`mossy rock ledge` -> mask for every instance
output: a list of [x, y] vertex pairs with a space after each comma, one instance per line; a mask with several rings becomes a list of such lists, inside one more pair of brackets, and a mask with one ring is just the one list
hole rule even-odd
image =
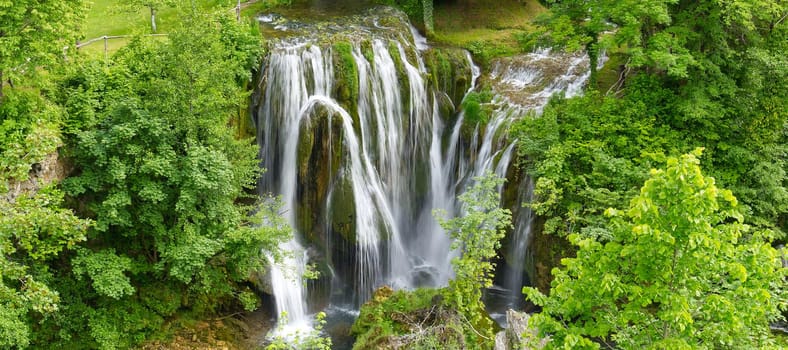
[[296, 199], [297, 207], [297, 229], [302, 232], [307, 241], [319, 248], [326, 248], [329, 243], [329, 234], [326, 223], [327, 218], [320, 214], [328, 211], [327, 202], [335, 199], [326, 198], [335, 186], [336, 178], [340, 177], [346, 151], [343, 146], [344, 136], [341, 117], [326, 107], [318, 106], [309, 118], [305, 118], [300, 127], [299, 139], [297, 149], [297, 162], [298, 166]]
[[429, 84], [436, 90], [445, 93], [451, 100], [455, 106], [459, 106], [464, 96], [471, 86], [473, 78], [472, 66], [467, 57], [467, 53], [464, 49], [444, 47], [434, 47], [426, 50], [422, 53], [425, 66], [429, 74]]

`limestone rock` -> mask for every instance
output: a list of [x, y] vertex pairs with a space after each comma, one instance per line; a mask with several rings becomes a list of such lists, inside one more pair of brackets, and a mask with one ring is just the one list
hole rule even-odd
[[536, 330], [528, 327], [529, 314], [509, 309], [506, 313], [508, 327], [506, 330], [496, 333], [494, 350], [529, 349], [544, 349], [550, 338], [540, 339]]

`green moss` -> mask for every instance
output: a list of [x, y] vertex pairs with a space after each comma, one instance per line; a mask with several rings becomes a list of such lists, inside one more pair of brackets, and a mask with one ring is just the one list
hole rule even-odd
[[610, 52], [608, 58], [608, 60], [602, 68], [597, 71], [597, 82], [596, 87], [599, 91], [604, 92], [610, 89], [613, 85], [617, 83], [620, 77], [622, 67], [625, 63], [626, 56], [620, 52]]
[[434, 95], [438, 103], [440, 116], [443, 121], [447, 123], [453, 124], [453, 122], [451, 121], [455, 111], [455, 106], [453, 102], [449, 96], [445, 92], [441, 92]]
[[442, 91], [450, 93], [448, 83], [451, 79], [452, 75], [452, 66], [446, 55], [442, 49], [432, 49], [425, 52], [423, 57], [425, 65], [429, 72], [428, 80], [433, 86]]
[[339, 182], [335, 184], [332, 198], [330, 198], [331, 204], [329, 211], [329, 215], [332, 231], [339, 234], [349, 243], [355, 244], [356, 224], [355, 201], [350, 180], [347, 176], [343, 179], [338, 179]]
[[387, 343], [390, 337], [407, 334], [410, 332], [409, 326], [400, 319], [395, 319], [392, 314], [406, 315], [421, 310], [428, 310], [433, 306], [440, 303], [439, 290], [423, 288], [412, 291], [395, 291], [385, 286], [376, 291], [372, 299], [362, 306], [359, 315], [351, 329], [351, 334], [358, 337], [353, 349], [365, 349], [380, 348]]
[[522, 52], [521, 48], [514, 46], [514, 47], [504, 42], [486, 41], [479, 40], [470, 42], [465, 46], [472, 54], [475, 60], [484, 66], [487, 66], [493, 58], [509, 56]]
[[424, 60], [425, 66], [428, 72], [427, 81], [432, 85], [439, 88], [439, 76], [440, 78], [439, 70], [437, 67], [437, 63], [435, 59], [435, 55], [433, 51], [426, 51], [423, 58]]
[[369, 63], [374, 66], [374, 52], [371, 41], [369, 40], [363, 40], [360, 45], [362, 54]]
[[424, 21], [423, 12], [423, 8], [420, 0], [375, 0], [372, 2], [379, 4], [395, 7], [400, 9], [407, 14], [410, 21], [420, 27], [424, 28], [423, 19]]
[[359, 90], [359, 76], [357, 67], [352, 53], [353, 47], [351, 43], [346, 41], [340, 41], [332, 44], [332, 52], [334, 65], [335, 79], [334, 95], [341, 106], [353, 116], [354, 122], [354, 128], [359, 126], [357, 109]]
[[[464, 317], [458, 314], [457, 311], [445, 305], [440, 289], [431, 289], [423, 288], [412, 291], [395, 291], [385, 286], [377, 290], [372, 299], [362, 306], [359, 315], [351, 329], [351, 334], [357, 336], [353, 349], [457, 349], [478, 348], [482, 344], [468, 342], [468, 335], [478, 332], [470, 327]], [[493, 323], [486, 313], [485, 317]]]
[[401, 98], [403, 102], [403, 111], [410, 111], [410, 83], [406, 69], [399, 52], [399, 48], [396, 42], [390, 40], [388, 47], [389, 53], [396, 67], [398, 79], [400, 83], [400, 88]]
[[304, 176], [308, 174], [308, 168], [314, 144], [314, 135], [309, 125], [310, 123], [306, 123], [299, 133], [299, 138], [297, 148], [297, 162], [300, 176]]
[[452, 62], [450, 61], [445, 52], [441, 50], [442, 51], [438, 51], [437, 60], [437, 65], [438, 71], [441, 77], [445, 77], [441, 87], [444, 91], [451, 92], [452, 87], [449, 86], [449, 82], [453, 82], [455, 76]]
[[[344, 137], [341, 118], [325, 108], [319, 108], [311, 115], [308, 123], [301, 124], [297, 153], [299, 193], [297, 206], [297, 228], [302, 232], [310, 243], [318, 247], [325, 248], [328, 241], [326, 226], [324, 225], [326, 217], [320, 214], [325, 212], [328, 192], [342, 164], [344, 151], [342, 146]], [[350, 205], [350, 214], [345, 210], [338, 216], [339, 224], [336, 230], [342, 233], [353, 232], [354, 228], [348, 224], [354, 219], [352, 212], [352, 192], [349, 198], [340, 200], [345, 205]]]
[[450, 97], [454, 104], [458, 104], [462, 99], [466, 92], [470, 87], [472, 75], [471, 67], [468, 61], [464, 50], [452, 48], [432, 48], [423, 53], [425, 65], [429, 72], [428, 80], [430, 84]]

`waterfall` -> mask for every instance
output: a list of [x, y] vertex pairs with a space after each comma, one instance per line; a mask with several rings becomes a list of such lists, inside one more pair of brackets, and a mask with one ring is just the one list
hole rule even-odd
[[[353, 47], [352, 56], [358, 72], [358, 108], [356, 117], [344, 109], [332, 95], [334, 61], [331, 52], [312, 42], [281, 42], [272, 49], [264, 76], [264, 102], [258, 113], [259, 136], [263, 166], [270, 170], [261, 181], [261, 189], [280, 194], [287, 210], [287, 218], [294, 227], [299, 228], [298, 181], [301, 164], [297, 163], [302, 132], [309, 132], [313, 116], [327, 110], [329, 114], [328, 125], [332, 124], [331, 118], [339, 118], [342, 127], [342, 160], [336, 173], [330, 174], [333, 184], [342, 182], [336, 178], [344, 178], [352, 189], [355, 232], [355, 273], [353, 286], [357, 305], [367, 300], [373, 290], [386, 281], [401, 288], [412, 288], [413, 257], [403, 243], [402, 231], [413, 232], [412, 214], [421, 209], [412, 190], [424, 151], [421, 145], [426, 144], [432, 128], [432, 109], [422, 76], [425, 72], [422, 64], [409, 62], [405, 44], [376, 37], [371, 44], [374, 57], [370, 62], [363, 54], [359, 45]], [[304, 308], [285, 301], [305, 293], [299, 284], [291, 283], [280, 289], [302, 291], [279, 296], [273, 286], [279, 312], [286, 311], [293, 321], [304, 313]], [[298, 249], [300, 232], [294, 240], [283, 245], [284, 250]], [[406, 77], [398, 73], [396, 60], [405, 69]], [[331, 209], [333, 195], [328, 195], [325, 207]], [[286, 283], [272, 273], [272, 283]], [[408, 90], [403, 90], [399, 82], [406, 78]], [[289, 267], [288, 271], [298, 272], [303, 269]], [[284, 263], [306, 262], [292, 259]], [[279, 266], [275, 266], [273, 272], [278, 273]]]
[[[261, 157], [269, 170], [261, 180], [260, 189], [267, 192], [274, 192], [281, 195], [285, 211], [284, 215], [290, 225], [295, 228], [296, 162], [296, 151], [300, 121], [304, 115], [302, 107], [311, 95], [316, 94], [326, 95], [330, 89], [333, 76], [330, 62], [319, 47], [313, 46], [306, 48], [301, 44], [295, 44], [284, 48], [271, 54], [268, 60], [268, 87], [265, 92], [262, 124], [266, 128], [259, 128], [257, 138], [260, 143]], [[270, 259], [271, 265], [270, 269], [272, 290], [276, 300], [277, 315], [285, 314], [288, 321], [282, 331], [285, 336], [311, 328], [307, 310], [303, 278], [307, 259], [306, 252], [299, 240], [297, 231], [291, 240], [280, 245], [280, 250], [286, 253], [281, 262]]]
[[[590, 74], [588, 68], [589, 61], [587, 55], [581, 54], [553, 53], [550, 49], [538, 49], [531, 53], [521, 56], [499, 60], [493, 66], [490, 75], [496, 95], [495, 100], [504, 106], [494, 112], [493, 123], [497, 123], [502, 115], [508, 116], [502, 119], [511, 121], [518, 116], [532, 117], [541, 113], [551, 97], [557, 93], [563, 93], [567, 98], [580, 94]], [[503, 284], [508, 299], [506, 307], [514, 307], [523, 301], [521, 290], [523, 286], [523, 276], [524, 272], [533, 277], [533, 267], [529, 247], [535, 220], [535, 216], [529, 207], [522, 207], [534, 200], [534, 180], [526, 174], [519, 184], [509, 184], [518, 186], [517, 205], [513, 210], [514, 228], [509, 238], [508, 250], [506, 253], [508, 266], [504, 269]], [[496, 170], [499, 175], [505, 173], [504, 164], [508, 164], [511, 155], [504, 153]], [[480, 151], [487, 152], [488, 134]], [[599, 61], [600, 67], [608, 59], [602, 54]]]
[[277, 330], [279, 336], [290, 337], [299, 333], [303, 334], [311, 328], [311, 321], [307, 314], [307, 305], [306, 305], [302, 279], [305, 271], [307, 257], [304, 249], [297, 240], [293, 239], [279, 246], [280, 250], [287, 254], [278, 262], [269, 257], [272, 293], [276, 296], [276, 308], [279, 316], [285, 315], [287, 323]]
[[[489, 76], [495, 97], [492, 102], [495, 107], [486, 123], [473, 125], [466, 121], [462, 112], [449, 114], [440, 99], [447, 94], [431, 84], [422, 55], [430, 47], [406, 22], [404, 15], [398, 14], [405, 27], [387, 28], [376, 18], [360, 20], [361, 24], [349, 25], [353, 34], [337, 33], [338, 40], [351, 46], [349, 52], [320, 37], [306, 33], [335, 27], [311, 27], [289, 22], [286, 27], [297, 31], [298, 37], [279, 39], [272, 44], [260, 78], [254, 114], [258, 129], [261, 166], [268, 170], [260, 180], [259, 190], [280, 195], [288, 222], [295, 230], [294, 238], [279, 248], [290, 253], [272, 265], [270, 274], [277, 312], [288, 314], [288, 326], [299, 330], [310, 325], [303, 272], [311, 256], [305, 246], [323, 248], [327, 274], [332, 278], [331, 305], [354, 309], [370, 298], [375, 289], [384, 284], [403, 289], [445, 286], [453, 275], [450, 261], [458, 253], [451, 250], [451, 239], [434, 218], [433, 209], [443, 210], [449, 218], [461, 214], [457, 196], [471, 186], [474, 177], [490, 171], [501, 177], [511, 176], [510, 165], [516, 156], [516, 141], [507, 137], [511, 122], [527, 114], [539, 113], [553, 93], [561, 91], [569, 95], [578, 93], [586, 78], [587, 57], [556, 54], [544, 49], [516, 59], [498, 61]], [[519, 208], [516, 217], [510, 256], [516, 261], [513, 265], [521, 272], [534, 219], [528, 208]], [[518, 183], [500, 186], [519, 186], [517, 201], [531, 202], [534, 182], [527, 177]], [[467, 52], [467, 72], [461, 72], [472, 84], [466, 93], [472, 91], [481, 73]], [[523, 276], [505, 275], [505, 288], [519, 292]]]
[[517, 203], [519, 204], [514, 214], [516, 218], [515, 229], [511, 237], [509, 245], [509, 267], [505, 270], [504, 283], [504, 288], [509, 291], [508, 295], [510, 299], [507, 303], [508, 307], [513, 308], [524, 301], [521, 291], [523, 284], [523, 273], [527, 268], [529, 276], [533, 276], [533, 269], [528, 267], [533, 263], [529, 261], [530, 253], [528, 246], [531, 238], [535, 217], [531, 209], [528, 205], [534, 200], [534, 180], [529, 176], [525, 176], [519, 186]]

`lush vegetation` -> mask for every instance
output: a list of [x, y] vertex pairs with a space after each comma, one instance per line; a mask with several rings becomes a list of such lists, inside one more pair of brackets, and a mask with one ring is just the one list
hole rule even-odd
[[607, 209], [609, 236], [591, 237], [576, 233], [568, 237], [577, 247], [577, 257], [563, 260], [566, 269], [556, 270], [551, 295], [547, 297], [534, 288], [527, 288], [529, 298], [542, 307], [542, 311], [531, 319], [533, 325], [551, 336], [550, 347], [597, 348], [601, 345], [625, 348], [689, 349], [698, 347], [745, 348], [763, 348], [771, 346], [769, 323], [779, 316], [778, 306], [785, 305], [787, 295], [780, 282], [786, 277], [777, 251], [764, 241], [761, 232], [749, 232], [732, 191], [717, 188], [714, 178], [703, 176], [699, 166], [700, 149], [679, 158], [668, 158], [666, 170], [654, 170], [626, 211]]
[[455, 313], [448, 313], [443, 305], [439, 290], [423, 288], [412, 291], [394, 291], [387, 287], [383, 287], [376, 291], [372, 299], [363, 306], [357, 319], [352, 328], [352, 332], [357, 338], [353, 349], [388, 348], [394, 348], [398, 346], [408, 346], [415, 349], [433, 348], [439, 344], [458, 347], [464, 343], [464, 333], [462, 324]]
[[[670, 60], [671, 64], [643, 59], [645, 49], [652, 58], [677, 52], [675, 45], [661, 46], [654, 44], [638, 49], [635, 42], [623, 42], [628, 64], [621, 67], [621, 81], [606, 93], [592, 91], [582, 97], [553, 101], [541, 118], [524, 119], [515, 129], [527, 170], [539, 178], [537, 188], [540, 198], [534, 207], [539, 214], [549, 219], [545, 231], [562, 235], [577, 232], [602, 234], [605, 229], [602, 214], [607, 207], [623, 207], [636, 193], [648, 170], [665, 161], [667, 155], [684, 153], [698, 146], [706, 147], [705, 168], [724, 186], [731, 189], [744, 205], [745, 221], [760, 229], [770, 230], [772, 238], [783, 237], [788, 201], [786, 189], [785, 145], [786, 93], [785, 24], [760, 12], [746, 13], [737, 20], [723, 21], [717, 17], [706, 19], [716, 24], [728, 24], [715, 29], [716, 36], [699, 51], [699, 38], [694, 36], [681, 41], [686, 51], [685, 59]], [[673, 26], [700, 26], [694, 22], [703, 19], [695, 5], [670, 6], [657, 1]], [[635, 27], [642, 32], [638, 37], [651, 37], [664, 26], [651, 22], [644, 22]], [[714, 8], [714, 16], [732, 17], [733, 8]], [[616, 43], [619, 35], [625, 35], [622, 28], [610, 36], [602, 36], [604, 43]], [[585, 36], [575, 33], [556, 37], [589, 41]], [[569, 10], [579, 11], [566, 2], [556, 13]], [[557, 28], [552, 34], [566, 28], [560, 25], [561, 17], [550, 28]], [[751, 40], [733, 37], [743, 31]], [[660, 36], [674, 35], [669, 30]], [[753, 22], [737, 23], [746, 18]]]
[[[554, 242], [540, 262], [561, 261], [550, 274], [531, 276], [546, 283], [526, 290], [529, 301], [542, 308], [530, 321], [551, 348], [779, 348], [767, 325], [783, 318], [788, 308], [786, 270], [781, 264], [788, 227], [788, 19], [788, 6], [781, 0], [725, 1], [652, 0], [633, 2], [592, 0], [496, 1], [379, 0], [404, 9], [434, 41], [467, 48], [480, 63], [543, 45], [588, 52], [592, 79], [584, 96], [553, 99], [540, 116], [526, 116], [512, 124], [511, 137], [517, 139], [520, 170], [536, 179], [536, 200], [529, 204], [543, 223], [537, 235]], [[0, 1], [0, 348], [130, 348], [146, 341], [179, 317], [205, 318], [260, 306], [249, 277], [290, 233], [273, 202], [252, 194], [259, 171], [256, 145], [233, 129], [248, 104], [251, 77], [264, 51], [257, 26], [236, 21], [230, 0], [191, 1], [183, 6], [172, 0], [133, 0], [116, 7], [111, 1], [94, 1], [99, 15], [85, 20], [88, 1]], [[352, 331], [358, 338], [355, 348], [491, 348], [495, 329], [480, 300], [484, 289], [492, 284], [493, 262], [511, 215], [499, 207], [498, 179], [482, 178], [462, 198], [466, 215], [442, 223], [461, 255], [452, 262], [456, 276], [446, 288], [406, 292], [381, 289], [363, 309]], [[355, 104], [358, 80], [350, 43], [335, 43], [337, 94], [346, 103]], [[71, 47], [79, 39], [137, 32], [167, 32], [166, 38], [134, 37], [112, 46], [107, 60], [82, 56]], [[489, 89], [467, 94], [461, 106], [469, 124], [485, 123], [491, 114]], [[320, 334], [323, 320], [301, 347], [328, 348], [332, 342]], [[285, 0], [253, 3], [247, 12], [292, 2]], [[284, 339], [276, 339], [269, 348], [292, 348]], [[606, 54], [612, 60], [598, 73], [596, 64]]]
[[[487, 314], [482, 299], [483, 289], [491, 287], [495, 265], [493, 261], [507, 228], [511, 228], [511, 214], [509, 210], [500, 208], [500, 197], [498, 190], [505, 180], [489, 173], [474, 179], [475, 184], [459, 197], [463, 205], [464, 215], [447, 220], [439, 219], [442, 226], [454, 240], [453, 248], [461, 253], [451, 261], [455, 276], [446, 288], [439, 289], [419, 289], [415, 291], [393, 291], [386, 286], [378, 290], [371, 301], [363, 306], [358, 319], [353, 326], [352, 332], [359, 337], [353, 349], [388, 348], [431, 349], [444, 347], [451, 348], [492, 348], [496, 327]], [[437, 216], [446, 215], [438, 211]]]
[[463, 204], [464, 215], [445, 221], [441, 221], [441, 225], [454, 241], [452, 248], [457, 250], [461, 255], [452, 259], [452, 265], [455, 277], [450, 280], [448, 285], [442, 292], [445, 304], [458, 312], [473, 330], [465, 333], [471, 347], [479, 346], [473, 344], [482, 344], [490, 346], [494, 337], [493, 321], [487, 316], [482, 299], [482, 289], [492, 287], [495, 264], [491, 261], [496, 255], [507, 229], [511, 229], [511, 214], [508, 209], [500, 209], [500, 195], [497, 190], [506, 181], [490, 173], [474, 179], [476, 183], [466, 192], [460, 195], [459, 199]]
[[[274, 204], [260, 202], [250, 193], [259, 174], [256, 147], [251, 139], [237, 139], [229, 123], [249, 96], [246, 87], [262, 53], [261, 37], [254, 26], [237, 23], [224, 8], [199, 13], [189, 8], [181, 9], [181, 22], [173, 27], [165, 41], [135, 37], [106, 63], [74, 55], [64, 66], [61, 59], [63, 42], [74, 35], [84, 3], [76, 1], [55, 5], [18, 5], [3, 11], [3, 62], [4, 82], [12, 78], [15, 83], [0, 99], [2, 118], [0, 228], [0, 296], [0, 347], [129, 348], [162, 329], [164, 321], [182, 313], [202, 317], [240, 309], [254, 310], [260, 303], [247, 280], [266, 260], [261, 254], [274, 251], [280, 241], [290, 235]], [[59, 146], [61, 155], [68, 155], [72, 175], [60, 185], [38, 186], [40, 168], [64, 166], [54, 156]]]
[[[555, 1], [543, 21], [541, 42], [589, 52], [593, 61], [604, 52], [615, 52], [618, 80], [595, 92], [601, 85], [592, 81], [585, 96], [553, 100], [541, 117], [522, 119], [512, 131], [520, 141], [521, 166], [537, 178], [537, 201], [530, 205], [545, 221], [543, 233], [565, 237], [574, 244], [551, 250], [553, 254], [578, 257], [563, 260], [547, 297], [531, 288], [530, 300], [545, 307], [534, 323], [555, 340], [551, 346], [588, 347], [610, 346], [628, 348], [762, 347], [770, 344], [768, 327], [785, 309], [785, 273], [773, 248], [784, 242], [788, 207], [786, 168], [787, 83], [785, 4], [767, 1], [719, 3], [715, 2], [651, 1], [632, 4], [600, 1]], [[695, 157], [670, 158], [701, 146], [705, 148], [702, 166], [713, 178], [701, 176]], [[629, 205], [628, 220], [605, 216]], [[640, 185], [649, 178], [649, 170], [668, 163], [668, 170], [655, 172], [639, 192]]]

